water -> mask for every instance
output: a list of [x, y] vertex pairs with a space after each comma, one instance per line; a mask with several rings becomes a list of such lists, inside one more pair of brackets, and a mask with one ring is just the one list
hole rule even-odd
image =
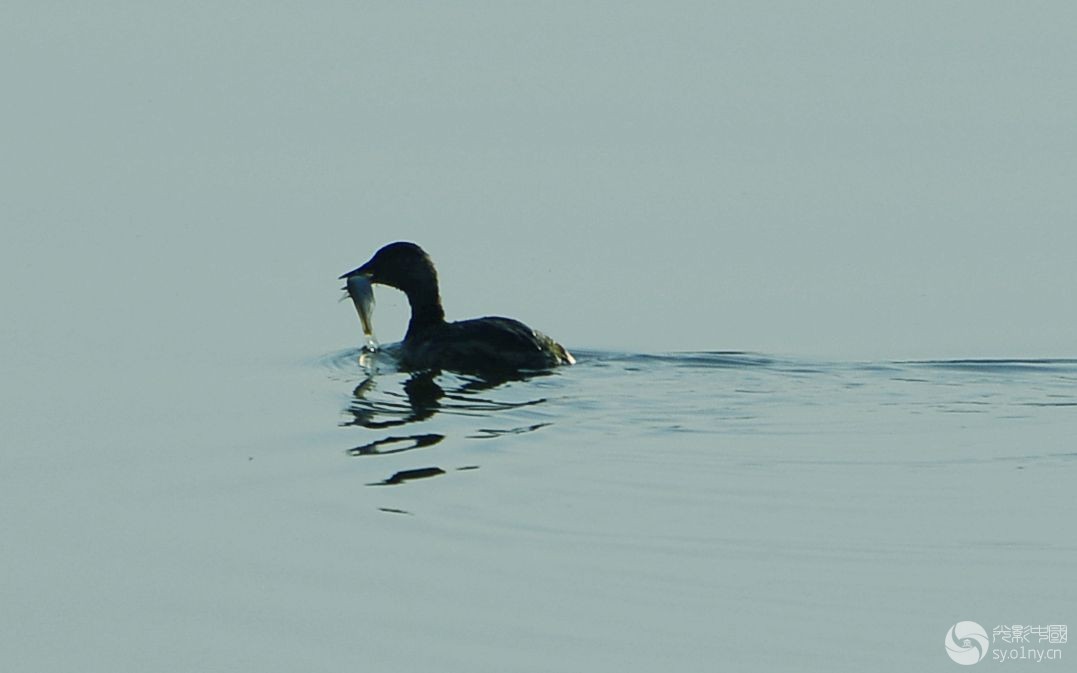
[[[1071, 616], [1077, 586], [1069, 574], [1077, 550], [1066, 517], [1077, 456], [1072, 440], [1077, 422], [1077, 360], [842, 363], [805, 361], [744, 353], [631, 354], [580, 352], [578, 366], [491, 387], [479, 380], [451, 375], [416, 377], [390, 372], [368, 378], [350, 349], [316, 363], [344, 393], [340, 441], [363, 487], [353, 504], [388, 516], [383, 526], [398, 525], [419, 565], [377, 569], [419, 616], [423, 636], [408, 652], [421, 656], [431, 643], [443, 669], [604, 670], [707, 669], [721, 661], [740, 670], [868, 670], [881, 667], [881, 650], [895, 670], [947, 668], [940, 641], [948, 625], [961, 619], [1060, 622]], [[542, 656], [550, 648], [559, 652], [559, 665]]]
[[130, 370], [112, 368], [109, 358], [30, 357], [12, 370], [22, 395], [10, 398], [9, 444], [5, 450], [3, 595], [4, 657], [14, 671], [379, 670], [391, 671], [952, 670], [942, 639], [955, 622], [1070, 624], [1077, 604], [1076, 549], [1070, 517], [1077, 458], [1077, 359], [844, 362], [728, 352], [645, 354], [575, 350], [579, 364], [528, 378], [495, 382], [451, 374], [420, 376], [397, 372], [383, 351], [373, 358], [357, 347], [290, 360], [250, 347], [246, 357], [209, 356], [195, 344], [187, 357], [123, 349]]
[[439, 607], [422, 618], [424, 637], [458, 656], [447, 667], [514, 670], [715, 670], [944, 670], [954, 665], [943, 654], [942, 635], [956, 621], [1064, 623], [1072, 613], [1077, 585], [1070, 573], [1077, 549], [1066, 517], [1077, 456], [1072, 440], [1077, 418], [1077, 360], [993, 360], [855, 363], [809, 361], [745, 353], [631, 354], [578, 351], [578, 366], [493, 387], [459, 376], [415, 377], [392, 372], [367, 378], [350, 350], [319, 361], [332, 380], [353, 391], [343, 404], [343, 433], [366, 488], [360, 499], [428, 542], [413, 550], [437, 569], [387, 571]]

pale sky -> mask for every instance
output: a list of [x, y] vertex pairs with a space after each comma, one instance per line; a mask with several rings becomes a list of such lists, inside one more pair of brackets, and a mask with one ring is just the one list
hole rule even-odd
[[[222, 344], [279, 339], [273, 350], [305, 357], [360, 341], [352, 307], [335, 304], [337, 277], [392, 240], [413, 240], [428, 249], [440, 267], [449, 318], [499, 314], [522, 319], [573, 347], [652, 351], [733, 349], [842, 359], [1077, 356], [1077, 323], [1072, 300], [1077, 280], [1077, 5], [1054, 3], [393, 3], [215, 3], [204, 7], [108, 2], [109, 9], [7, 4], [0, 19], [4, 105], [2, 293], [11, 319], [3, 337], [16, 350], [71, 341], [190, 349], [192, 324]], [[403, 335], [401, 298], [380, 290], [376, 323], [383, 342]]]

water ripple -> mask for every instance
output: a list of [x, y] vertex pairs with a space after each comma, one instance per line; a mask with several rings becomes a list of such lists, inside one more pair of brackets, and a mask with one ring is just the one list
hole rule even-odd
[[[622, 438], [627, 452], [634, 442], [658, 438], [670, 442], [712, 442], [716, 450], [733, 451], [751, 437], [753, 447], [767, 437], [786, 443], [789, 437], [808, 444], [822, 437], [863, 437], [867, 443], [886, 437], [946, 436], [989, 425], [1002, 429], [1057, 422], [1070, 423], [1077, 404], [1077, 388], [1073, 384], [1077, 359], [942, 360], [847, 362], [798, 359], [735, 351], [654, 354], [577, 350], [578, 365], [497, 380], [440, 372], [406, 373], [396, 369], [392, 345], [372, 358], [355, 348], [327, 355], [315, 361], [332, 380], [345, 382], [341, 427], [363, 435], [348, 442], [347, 455], [380, 459], [460, 453], [471, 458], [514, 446], [532, 445], [536, 435], [573, 446], [588, 437]], [[815, 457], [823, 463], [877, 464], [880, 455], [864, 462], [847, 443]], [[936, 464], [936, 458], [917, 448], [918, 439], [909, 442], [903, 454], [887, 457], [903, 465]], [[967, 462], [978, 453], [969, 447], [940, 461]], [[1008, 454], [1031, 466], [1039, 462], [1015, 449]]]

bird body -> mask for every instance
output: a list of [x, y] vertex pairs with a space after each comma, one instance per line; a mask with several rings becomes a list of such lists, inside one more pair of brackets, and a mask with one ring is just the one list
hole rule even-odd
[[[505, 372], [548, 368], [559, 365], [572, 364], [576, 361], [565, 348], [547, 336], [514, 319], [499, 317], [486, 317], [446, 323], [439, 293], [437, 273], [430, 257], [415, 243], [397, 242], [383, 247], [364, 265], [340, 277], [345, 280], [361, 274], [372, 283], [386, 285], [403, 291], [408, 299], [411, 311], [408, 329], [400, 346], [399, 357], [402, 368], [413, 370], [440, 369], [463, 372]], [[353, 297], [359, 307], [360, 298]]]

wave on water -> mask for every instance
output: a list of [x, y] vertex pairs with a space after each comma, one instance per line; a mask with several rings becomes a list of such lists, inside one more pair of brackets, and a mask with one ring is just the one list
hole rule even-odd
[[[363, 458], [392, 455], [444, 455], [479, 446], [504, 446], [537, 435], [582, 446], [620, 436], [630, 447], [638, 438], [683, 436], [688, 433], [728, 437], [816, 437], [830, 433], [868, 437], [880, 433], [903, 433], [967, 422], [1029, 422], [1056, 419], [1077, 409], [1077, 359], [975, 359], [847, 362], [801, 359], [738, 351], [639, 353], [592, 350], [575, 351], [577, 365], [493, 380], [448, 372], [401, 372], [396, 365], [394, 344], [372, 354], [353, 347], [316, 360], [345, 395], [339, 426], [363, 431], [345, 450], [348, 456]], [[454, 473], [460, 466], [416, 464], [423, 477]], [[397, 485], [414, 480], [388, 475], [380, 484]], [[858, 460], [837, 454], [817, 457], [821, 460]], [[896, 461], [912, 461], [912, 456], [895, 456]]]
[[1006, 374], [1007, 373], [1059, 373], [1072, 374], [1077, 373], [1077, 359], [1046, 358], [1044, 359], [970, 359], [905, 361], [898, 364], [914, 367]]
[[[989, 358], [861, 361], [816, 360], [776, 356], [746, 351], [692, 351], [661, 353], [641, 353], [595, 350], [572, 350], [579, 367], [604, 367], [619, 365], [638, 368], [669, 366], [679, 368], [768, 370], [798, 374], [824, 374], [832, 372], [853, 370], [887, 372], [930, 369], [1000, 374], [1044, 373], [1049, 374], [1077, 374], [1077, 359], [1065, 358]], [[320, 358], [318, 362], [329, 369], [351, 377], [356, 373], [357, 358], [364, 352], [358, 348], [343, 350]], [[381, 348], [373, 357], [378, 372], [397, 372], [395, 357], [399, 344], [390, 344]]]
[[574, 351], [578, 364], [623, 363], [632, 363], [645, 364], [652, 363], [683, 367], [718, 368], [768, 367], [776, 365], [779, 361], [772, 357], [749, 352], [735, 351], [699, 351], [659, 354], [627, 353], [604, 351]]

